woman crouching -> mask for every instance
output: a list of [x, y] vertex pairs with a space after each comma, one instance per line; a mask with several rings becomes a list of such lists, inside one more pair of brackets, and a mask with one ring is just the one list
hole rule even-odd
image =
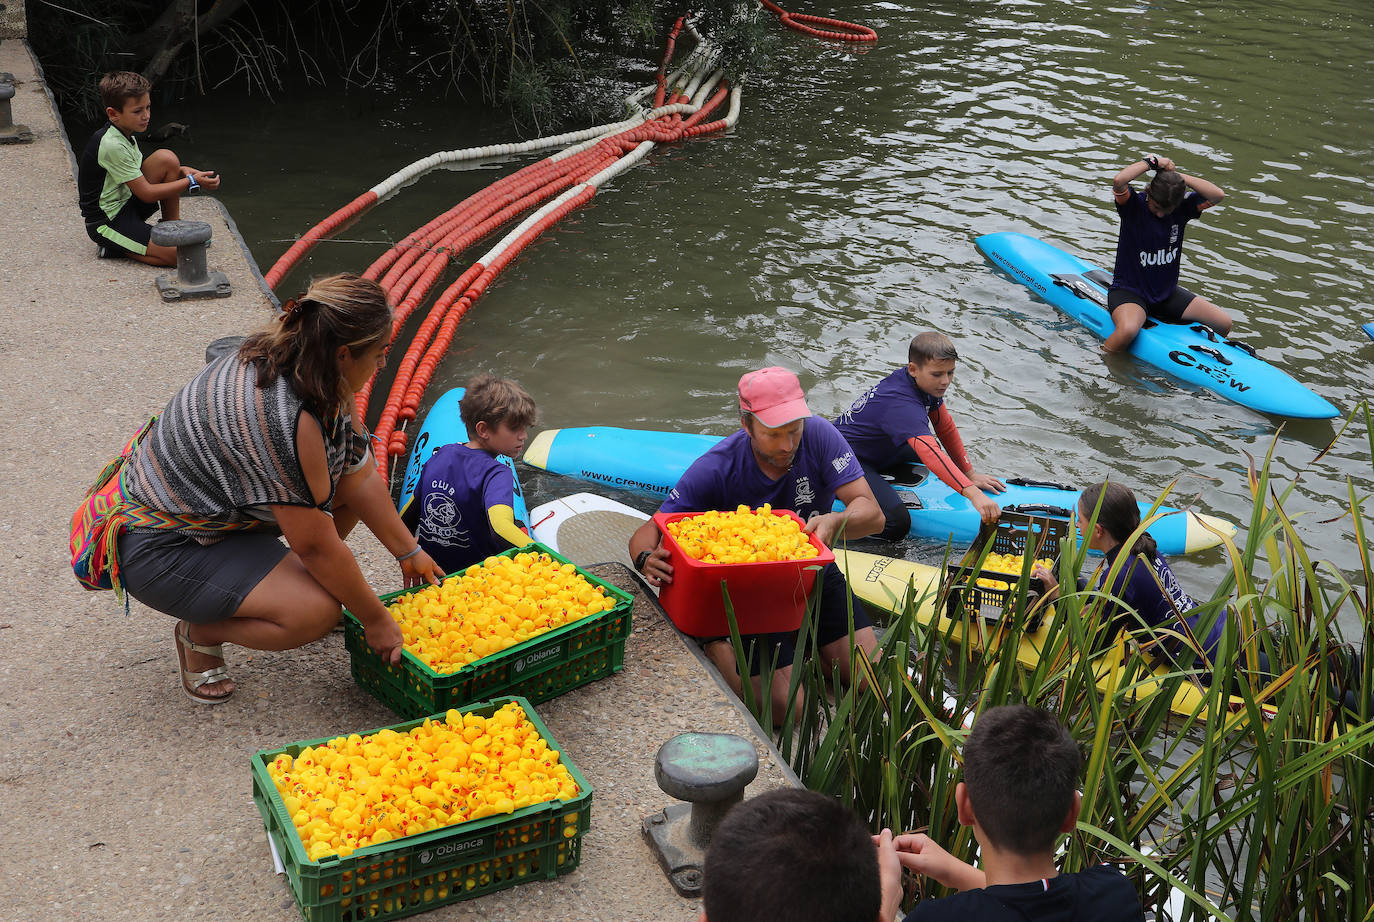
[[132, 597], [177, 619], [175, 635], [182, 688], [195, 702], [222, 703], [235, 690], [222, 658], [224, 642], [260, 650], [289, 650], [324, 636], [338, 622], [343, 604], [363, 622], [368, 644], [388, 662], [398, 662], [404, 645], [400, 629], [367, 582], [344, 539], [360, 520], [398, 560], [406, 585], [437, 581], [443, 574], [402, 523], [372, 457], [366, 432], [350, 413], [354, 396], [384, 364], [392, 335], [392, 312], [379, 285], [356, 276], [342, 275], [317, 280], [266, 329], [248, 338], [237, 352], [211, 362], [176, 395], [127, 456], [120, 479], [119, 529], [112, 569]]

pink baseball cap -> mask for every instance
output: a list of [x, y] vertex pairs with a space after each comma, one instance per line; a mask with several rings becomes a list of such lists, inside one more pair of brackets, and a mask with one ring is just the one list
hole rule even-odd
[[813, 416], [805, 401], [804, 394], [798, 379], [792, 372], [784, 368], [774, 366], [745, 374], [739, 381], [738, 389], [741, 412], [751, 413], [767, 428], [779, 428], [799, 419]]

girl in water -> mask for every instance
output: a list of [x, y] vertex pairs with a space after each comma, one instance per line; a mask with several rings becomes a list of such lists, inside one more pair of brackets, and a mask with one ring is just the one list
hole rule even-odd
[[[1148, 532], [1141, 534], [1127, 550], [1123, 544], [1141, 524], [1139, 505], [1132, 491], [1123, 485], [1111, 482], [1100, 482], [1086, 488], [1079, 499], [1077, 528], [1089, 548], [1105, 555], [1096, 588], [1107, 592], [1114, 600], [1106, 610], [1114, 626], [1109, 636], [1114, 637], [1118, 631], [1136, 626], [1182, 630], [1181, 620], [1191, 633], [1199, 620], [1198, 605], [1181, 586]], [[1217, 618], [1202, 643], [1208, 662], [1212, 661], [1226, 622], [1225, 614]], [[1052, 601], [1059, 595], [1058, 581], [1049, 569], [1037, 565], [1032, 574], [1044, 582], [1048, 598]], [[1107, 575], [1124, 548], [1131, 558], [1122, 565], [1110, 587], [1106, 586]], [[1165, 645], [1174, 655], [1182, 652], [1182, 642], [1176, 641]], [[1090, 521], [1094, 509], [1098, 509], [1096, 521]]]

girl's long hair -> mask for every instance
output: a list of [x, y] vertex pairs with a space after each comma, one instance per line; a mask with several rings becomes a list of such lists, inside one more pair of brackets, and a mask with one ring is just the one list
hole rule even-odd
[[[1140, 510], [1133, 492], [1123, 485], [1107, 481], [1094, 484], [1084, 489], [1080, 499], [1080, 508], [1085, 518], [1091, 518], [1094, 509], [1101, 503], [1096, 520], [1118, 544], [1123, 543], [1141, 524]], [[1147, 560], [1153, 561], [1158, 552], [1156, 542], [1148, 531], [1141, 534], [1129, 551], [1130, 555], [1144, 554]]]
[[324, 420], [336, 415], [352, 397], [338, 363], [338, 348], [345, 345], [354, 357], [392, 336], [393, 315], [383, 290], [376, 282], [349, 273], [312, 280], [306, 293], [284, 304], [282, 315], [268, 327], [249, 337], [238, 350], [242, 361], [255, 365], [259, 387], [267, 387], [284, 376], [309, 410]]

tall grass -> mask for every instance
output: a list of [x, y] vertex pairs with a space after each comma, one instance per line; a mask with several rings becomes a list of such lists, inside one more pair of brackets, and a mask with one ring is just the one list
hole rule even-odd
[[[1169, 919], [1374, 919], [1374, 873], [1370, 869], [1374, 819], [1374, 722], [1367, 693], [1354, 694], [1354, 710], [1342, 706], [1345, 691], [1374, 689], [1374, 657], [1350, 658], [1351, 649], [1370, 650], [1373, 568], [1363, 498], [1351, 484], [1341, 502], [1358, 544], [1361, 569], [1352, 576], [1310, 557], [1287, 511], [1293, 485], [1281, 487], [1270, 474], [1273, 450], [1248, 472], [1253, 508], [1243, 546], [1226, 539], [1229, 573], [1203, 608], [1197, 630], [1139, 630], [1109, 638], [1102, 612], [1114, 600], [1097, 590], [1070, 591], [1087, 558], [1085, 548], [1068, 546], [1059, 563], [1063, 593], [1043, 624], [1030, 635], [1024, 628], [1038, 612], [1024, 571], [1000, 623], [963, 615], [943, 620], [949, 587], [909, 593], [890, 615], [876, 664], [853, 663], [862, 680], [846, 690], [822, 673], [805, 626], [792, 679], [802, 701], [779, 717], [776, 744], [809, 788], [836, 794], [878, 829], [924, 830], [959, 857], [976, 862], [976, 841], [958, 822], [953, 797], [966, 730], [985, 707], [1020, 701], [1048, 709], [1072, 730], [1084, 751], [1083, 804], [1078, 827], [1061, 842], [1060, 868], [1069, 872], [1109, 860], [1129, 874], [1148, 908]], [[1193, 666], [1201, 636], [1224, 613], [1229, 616], [1210, 685]], [[910, 882], [912, 900], [945, 895], [941, 886], [922, 878]], [[745, 694], [765, 727], [775, 723], [766, 694], [760, 702]], [[1185, 651], [1166, 659], [1157, 643], [1166, 634]], [[1362, 416], [1374, 458], [1374, 422], [1363, 404], [1352, 419]], [[1016, 658], [1024, 642], [1040, 650], [1029, 666]], [[1338, 619], [1357, 625], [1356, 636], [1344, 637]]]

